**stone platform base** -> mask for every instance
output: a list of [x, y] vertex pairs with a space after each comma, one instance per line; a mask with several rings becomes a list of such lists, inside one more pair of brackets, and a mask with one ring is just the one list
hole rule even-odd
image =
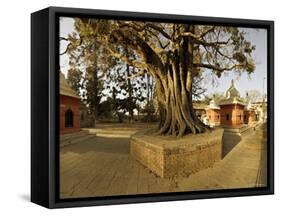
[[69, 145], [78, 143], [86, 140], [96, 136], [94, 133], [89, 132], [89, 130], [85, 130], [83, 129], [78, 132], [76, 132], [65, 134], [60, 134], [60, 147], [63, 147]]
[[247, 125], [242, 125], [235, 128], [227, 126], [222, 126], [224, 129], [224, 133], [229, 134], [231, 134], [241, 136], [245, 135], [252, 131], [256, 130], [257, 126], [258, 128], [260, 124], [259, 124], [255, 122], [256, 123], [254, 123]]
[[143, 133], [137, 133], [131, 137], [130, 146], [130, 154], [141, 163], [152, 171], [158, 176], [167, 178], [183, 176], [187, 176], [198, 171], [212, 166], [217, 161], [221, 160], [222, 154], [222, 143], [223, 129], [216, 129], [211, 132], [197, 135], [191, 135], [181, 138], [161, 136], [155, 136]]

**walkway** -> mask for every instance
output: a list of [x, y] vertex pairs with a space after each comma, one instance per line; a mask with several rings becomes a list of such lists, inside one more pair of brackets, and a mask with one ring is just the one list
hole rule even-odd
[[[245, 136], [241, 141], [229, 135], [224, 136], [224, 156], [223, 160], [217, 163], [211, 168], [206, 169], [194, 174], [187, 178], [169, 179], [165, 179], [158, 177], [131, 157], [129, 153], [129, 137], [138, 127], [127, 129], [128, 133], [126, 133], [126, 128], [116, 128], [113, 130], [106, 127], [102, 129], [99, 128], [98, 136], [84, 141], [78, 144], [71, 145], [61, 148], [60, 157], [60, 178], [61, 198], [88, 197], [116, 195], [153, 193], [179, 191], [188, 191], [212, 189], [252, 187], [262, 186], [266, 184], [266, 160], [265, 135], [266, 131], [260, 129]], [[109, 136], [114, 130], [114, 137]], [[118, 134], [123, 135], [118, 138]], [[236, 143], [232, 141], [236, 139]]]

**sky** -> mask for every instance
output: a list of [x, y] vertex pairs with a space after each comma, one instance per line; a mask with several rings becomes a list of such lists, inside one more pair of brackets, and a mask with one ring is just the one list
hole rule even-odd
[[[267, 77], [267, 31], [264, 29], [242, 28], [246, 33], [246, 37], [247, 40], [251, 41], [252, 44], [256, 46], [256, 50], [254, 51], [252, 55], [256, 63], [256, 68], [254, 72], [250, 76], [246, 73], [242, 73], [240, 77], [235, 71], [227, 72], [223, 74], [221, 78], [217, 79], [218, 82], [217, 85], [212, 85], [208, 78], [204, 84], [207, 88], [207, 92], [210, 94], [214, 92], [225, 92], [230, 85], [232, 79], [233, 79], [236, 87], [240, 91], [241, 96], [245, 96], [249, 90], [257, 90], [264, 94], [267, 94], [267, 81], [266, 83]], [[205, 71], [206, 76], [210, 75], [210, 71]]]
[[[213, 85], [211, 73], [209, 70], [204, 71], [205, 78], [203, 84], [207, 90], [206, 94], [211, 95], [216, 92], [224, 93], [229, 87], [232, 79], [241, 96], [244, 97], [249, 90], [257, 90], [263, 94], [267, 94], [267, 33], [266, 29], [240, 28], [242, 30], [246, 32], [245, 38], [250, 41], [256, 48], [252, 55], [254, 59], [256, 64], [256, 68], [254, 72], [250, 76], [246, 73], [237, 74], [235, 71], [230, 71], [225, 73], [219, 78], [215, 78], [215, 81]], [[60, 36], [65, 37], [70, 33], [74, 31], [74, 20], [71, 18], [62, 17], [60, 21]], [[62, 72], [67, 76], [68, 64], [68, 56], [63, 54], [60, 58], [60, 67]], [[60, 49], [60, 53], [64, 51], [66, 47], [66, 43], [62, 41]]]

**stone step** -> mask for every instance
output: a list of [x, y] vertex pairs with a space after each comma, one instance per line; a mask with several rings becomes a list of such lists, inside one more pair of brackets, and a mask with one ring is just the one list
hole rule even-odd
[[256, 124], [250, 125], [243, 125], [242, 127], [238, 128], [233, 128], [225, 127], [224, 129], [224, 133], [226, 134], [244, 136], [256, 130], [261, 126], [257, 123]]
[[122, 137], [127, 138], [136, 133], [138, 131], [135, 129], [131, 129], [129, 132], [128, 130], [126, 131], [112, 130], [108, 128], [104, 129], [98, 129], [100, 128], [96, 129], [94, 128], [92, 129], [88, 129], [91, 134], [93, 133], [97, 135], [95, 136], [106, 137]]
[[89, 133], [89, 131], [83, 131], [85, 132], [81, 132], [70, 134], [72, 135], [68, 134], [67, 138], [63, 137], [60, 138], [60, 147], [63, 147], [69, 145], [75, 144], [92, 138], [96, 136], [96, 134]]
[[73, 139], [74, 138], [81, 137], [89, 134], [89, 131], [87, 130], [80, 130], [82, 131], [72, 133], [62, 134], [60, 136], [60, 142], [62, 142]]

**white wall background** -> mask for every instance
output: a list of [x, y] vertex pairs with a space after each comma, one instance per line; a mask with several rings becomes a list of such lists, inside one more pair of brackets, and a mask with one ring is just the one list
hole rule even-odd
[[30, 180], [30, 13], [49, 6], [58, 6], [103, 9], [164, 13], [242, 18], [275, 20], [275, 62], [275, 80], [276, 86], [275, 91], [276, 95], [275, 108], [275, 122], [281, 122], [280, 109], [281, 101], [278, 95], [281, 90], [280, 59], [281, 48], [279, 41], [281, 37], [281, 20], [280, 7], [277, 0], [256, 1], [234, 0], [230, 1], [222, 0], [192, 0], [138, 0], [96, 0], [74, 0], [70, 1], [64, 0], [31, 0], [23, 1], [7, 0], [1, 1], [0, 12], [1, 19], [0, 26], [0, 93], [1, 97], [0, 114], [0, 215], [69, 215], [82, 215], [99, 214], [108, 215], [112, 214], [119, 215], [177, 215], [235, 215], [277, 215], [281, 205], [280, 180], [280, 158], [281, 154], [279, 144], [281, 140], [280, 125], [276, 123], [275, 136], [276, 173], [275, 177], [276, 187], [274, 196], [265, 196], [234, 198], [226, 198], [205, 200], [185, 201], [144, 204], [137, 204], [97, 207], [76, 208], [60, 210], [48, 210], [29, 202]]

